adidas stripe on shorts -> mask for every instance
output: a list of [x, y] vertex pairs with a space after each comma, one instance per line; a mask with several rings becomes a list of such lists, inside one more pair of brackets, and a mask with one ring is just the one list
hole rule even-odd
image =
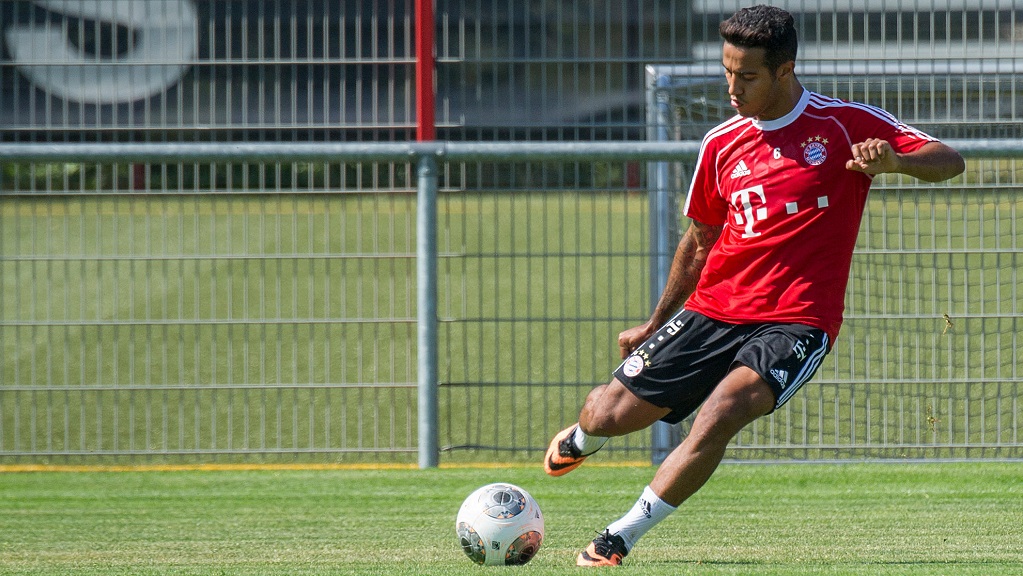
[[824, 330], [800, 324], [733, 324], [712, 319], [695, 312], [682, 310], [632, 353], [614, 372], [615, 377], [638, 396], [658, 406], [673, 409], [662, 421], [677, 423], [693, 413], [731, 369], [737, 365], [744, 365], [754, 370], [771, 386], [776, 400], [774, 409], [781, 407], [813, 376], [831, 346]]

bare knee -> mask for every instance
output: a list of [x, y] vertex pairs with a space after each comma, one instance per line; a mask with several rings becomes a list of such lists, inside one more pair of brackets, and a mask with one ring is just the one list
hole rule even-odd
[[644, 429], [667, 414], [670, 410], [656, 406], [636, 396], [620, 382], [615, 379], [609, 384], [597, 387], [589, 393], [580, 414], [579, 424], [584, 433], [600, 436], [618, 436]]
[[758, 377], [752, 374], [743, 379], [727, 378], [709, 397], [700, 411], [690, 434], [696, 442], [726, 445], [740, 430], [753, 421], [770, 412], [774, 405], [774, 398], [769, 386]]
[[603, 436], [612, 436], [607, 431], [614, 428], [611, 416], [605, 407], [609, 399], [603, 398], [610, 385], [602, 385], [591, 390], [586, 399], [580, 413], [579, 424], [585, 434]]
[[747, 398], [729, 396], [718, 398], [712, 398], [706, 403], [701, 412], [706, 415], [708, 420], [716, 427], [737, 432], [748, 424], [766, 413], [760, 406], [752, 402]]

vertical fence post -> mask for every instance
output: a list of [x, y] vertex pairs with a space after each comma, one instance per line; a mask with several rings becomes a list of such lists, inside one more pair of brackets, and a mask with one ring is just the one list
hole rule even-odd
[[[656, 307], [669, 275], [673, 254], [670, 244], [671, 221], [674, 216], [670, 201], [668, 161], [664, 160], [648, 163], [650, 170], [648, 178], [651, 183], [650, 194], [651, 309]], [[647, 74], [651, 84], [647, 87], [648, 138], [652, 141], [666, 142], [672, 139], [669, 127], [670, 109], [665, 88], [667, 80], [664, 76]], [[670, 424], [658, 421], [651, 428], [651, 462], [659, 465], [673, 449]]]
[[[417, 167], [417, 252], [418, 344], [418, 422], [419, 468], [437, 468], [439, 461], [439, 417], [438, 413], [436, 279], [436, 208], [438, 179], [436, 160], [432, 154], [426, 153], [419, 156]], [[415, 0], [416, 102], [417, 140], [422, 142], [435, 140], [434, 70], [434, 20], [432, 0]]]
[[437, 196], [438, 181], [436, 157], [429, 153], [424, 153], [418, 156], [417, 171], [417, 267], [418, 353], [418, 446], [419, 468], [433, 468], [438, 466], [439, 454], [438, 379], [437, 328]]

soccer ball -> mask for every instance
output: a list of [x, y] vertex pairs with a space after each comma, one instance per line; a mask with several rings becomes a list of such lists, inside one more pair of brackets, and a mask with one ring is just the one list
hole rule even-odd
[[483, 565], [519, 565], [527, 563], [540, 548], [544, 535], [544, 519], [537, 502], [523, 489], [508, 483], [494, 483], [479, 488], [465, 499], [456, 515], [456, 532], [463, 550], [473, 562]]

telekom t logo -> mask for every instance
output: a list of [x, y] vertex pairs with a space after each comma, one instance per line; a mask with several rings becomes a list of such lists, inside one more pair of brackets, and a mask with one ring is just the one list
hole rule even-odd
[[735, 217], [737, 224], [744, 227], [743, 238], [747, 238], [759, 236], [761, 232], [754, 232], [753, 227], [754, 222], [765, 220], [767, 216], [766, 199], [762, 185], [757, 185], [752, 187], [733, 192], [730, 199], [731, 203], [736, 210]]

